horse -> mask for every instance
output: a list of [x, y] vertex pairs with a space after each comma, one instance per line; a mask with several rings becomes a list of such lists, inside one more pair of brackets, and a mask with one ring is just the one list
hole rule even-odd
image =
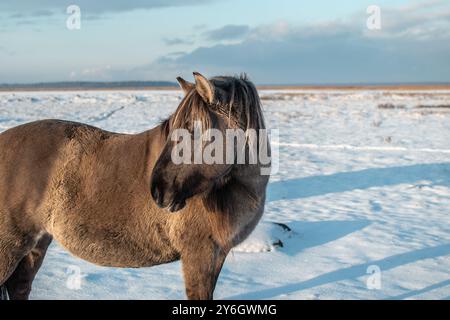
[[[213, 128], [224, 132], [231, 129], [265, 129], [260, 99], [253, 83], [244, 75], [238, 77], [222, 76], [209, 79], [194, 71], [194, 83], [177, 77], [184, 94], [182, 100], [173, 114], [154, 128], [138, 134], [125, 134], [106, 131], [86, 124], [54, 119], [35, 121], [6, 130], [0, 134], [0, 283], [2, 296], [12, 299], [28, 299], [34, 279], [53, 239], [75, 256], [101, 266], [132, 268], [148, 267], [181, 260], [187, 299], [212, 299], [218, 277], [228, 253], [251, 233], [263, 214], [269, 176], [261, 174], [262, 162], [226, 163], [173, 163], [171, 153], [177, 142], [172, 137], [177, 128], [192, 131], [197, 121], [205, 128]], [[245, 149], [250, 149], [246, 139]], [[235, 146], [233, 152], [239, 152]]]

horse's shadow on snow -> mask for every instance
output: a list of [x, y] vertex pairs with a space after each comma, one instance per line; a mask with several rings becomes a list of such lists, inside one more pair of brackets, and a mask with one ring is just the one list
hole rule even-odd
[[[421, 188], [419, 181], [426, 181], [434, 185], [440, 185], [450, 187], [450, 163], [434, 163], [405, 166], [367, 169], [358, 171], [338, 173], [330, 175], [314, 176], [274, 182], [269, 184], [268, 201], [289, 200], [304, 198], [348, 191], [401, 184], [411, 184], [416, 187]], [[368, 267], [374, 264], [384, 271], [421, 260], [450, 255], [450, 243], [442, 245], [412, 251], [395, 255], [382, 259], [329, 272], [301, 282], [288, 284], [282, 286], [251, 292], [230, 297], [226, 299], [271, 299], [283, 294], [287, 294], [336, 282], [366, 276]], [[371, 222], [366, 220], [351, 221], [296, 222], [289, 224], [295, 232], [297, 229], [303, 239], [302, 243], [294, 248], [283, 248], [289, 254], [295, 254], [304, 249], [324, 244], [330, 242], [366, 227]], [[442, 283], [414, 292], [406, 293], [392, 298], [397, 299], [403, 299], [449, 284], [448, 280]]]
[[295, 221], [288, 224], [293, 232], [292, 239], [284, 239], [284, 247], [280, 249], [280, 251], [291, 256], [297, 255], [297, 254], [306, 249], [327, 244], [328, 243], [344, 237], [357, 231], [361, 230], [370, 225], [371, 221], [367, 220], [330, 220], [326, 221]]
[[[440, 289], [446, 287], [450, 285], [450, 279], [449, 279], [436, 283], [421, 289], [413, 290], [407, 292], [399, 295], [398, 296], [390, 297], [389, 300], [402, 300], [416, 296], [435, 290]], [[450, 295], [449, 297], [446, 297], [442, 300], [450, 300]]]
[[358, 189], [367, 189], [373, 187], [377, 187], [388, 186], [407, 183], [416, 185], [417, 181], [430, 181], [432, 185], [437, 185], [450, 186], [450, 163], [434, 163], [430, 164], [421, 164], [405, 166], [366, 169], [358, 171], [344, 172], [328, 175], [314, 176], [271, 182], [268, 188], [268, 197], [267, 202], [288, 199], [289, 200], [323, 195], [331, 193], [336, 193], [350, 191]]
[[[359, 277], [368, 276], [367, 271], [369, 266], [375, 265], [379, 267], [383, 272], [410, 263], [422, 260], [445, 256], [450, 254], [450, 243], [447, 244], [431, 247], [421, 249], [395, 255], [382, 259], [337, 270], [317, 276], [308, 280], [300, 282], [288, 284], [282, 286], [241, 294], [226, 298], [229, 299], [237, 300], [242, 299], [269, 299], [274, 298], [282, 294], [287, 294], [332, 283], [351, 279], [355, 279]], [[410, 294], [394, 297], [394, 299], [399, 299], [406, 298], [415, 294], [414, 292]], [[448, 281], [434, 286], [438, 287], [448, 284]], [[428, 289], [423, 289], [425, 293]]]

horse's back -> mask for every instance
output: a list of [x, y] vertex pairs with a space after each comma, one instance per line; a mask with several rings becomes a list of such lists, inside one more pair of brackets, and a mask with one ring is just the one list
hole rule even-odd
[[[9, 129], [0, 134], [0, 215], [14, 215], [14, 221], [22, 221], [27, 224], [38, 223], [36, 215], [38, 209], [45, 201], [51, 181], [58, 169], [67, 159], [68, 149], [77, 145], [81, 147], [79, 142], [75, 143], [72, 141], [75, 137], [79, 140], [80, 132], [85, 131], [85, 135], [99, 136], [107, 134], [99, 129], [78, 123], [58, 120], [43, 120], [29, 123]], [[86, 140], [93, 144], [96, 139], [86, 136]]]
[[95, 142], [95, 137], [101, 138], [112, 133], [110, 133], [102, 130], [85, 124], [74, 122], [50, 119], [32, 122], [17, 126], [0, 133], [0, 167], [13, 166], [15, 167], [31, 163], [42, 166], [56, 156], [61, 149], [67, 146], [68, 142], [77, 138], [78, 140], [84, 135], [86, 139]]

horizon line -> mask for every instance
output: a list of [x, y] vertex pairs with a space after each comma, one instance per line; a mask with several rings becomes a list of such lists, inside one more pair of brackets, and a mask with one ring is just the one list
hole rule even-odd
[[[77, 91], [84, 90], [131, 90], [148, 89], [152, 90], [159, 89], [172, 89], [180, 87], [176, 82], [153, 80], [131, 80], [129, 81], [59, 81], [26, 83], [0, 83], [0, 91], [28, 91], [37, 90], [41, 91], [54, 90], [59, 90], [68, 91], [73, 90]], [[334, 83], [308, 83], [262, 84], [254, 83], [260, 89], [328, 89], [332, 88], [343, 89], [356, 89], [360, 88], [385, 89], [394, 88], [417, 89], [435, 87], [446, 89], [450, 89], [450, 82], [426, 81], [422, 82], [354, 82], [342, 83], [338, 82]]]

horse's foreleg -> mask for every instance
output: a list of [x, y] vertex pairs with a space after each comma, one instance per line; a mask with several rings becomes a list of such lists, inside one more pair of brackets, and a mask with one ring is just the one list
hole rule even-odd
[[9, 296], [5, 285], [1, 285], [3, 286], [0, 286], [0, 300], [9, 300]]
[[30, 249], [30, 245], [28, 241], [24, 240], [19, 236], [9, 234], [3, 230], [0, 230], [0, 296], [0, 300], [8, 300], [8, 291], [6, 285], [6, 281], [11, 275], [17, 267], [20, 261], [26, 254]]
[[195, 250], [191, 250], [181, 255], [186, 291], [188, 299], [193, 300], [208, 300], [213, 298], [213, 294], [218, 277], [228, 252], [226, 252], [214, 243], [212, 241], [200, 246]]
[[12, 300], [27, 300], [31, 290], [31, 285], [44, 259], [47, 249], [53, 238], [48, 234], [44, 234], [38, 241], [35, 247], [24, 257], [22, 259], [12, 274], [5, 283], [8, 291], [9, 297]]

